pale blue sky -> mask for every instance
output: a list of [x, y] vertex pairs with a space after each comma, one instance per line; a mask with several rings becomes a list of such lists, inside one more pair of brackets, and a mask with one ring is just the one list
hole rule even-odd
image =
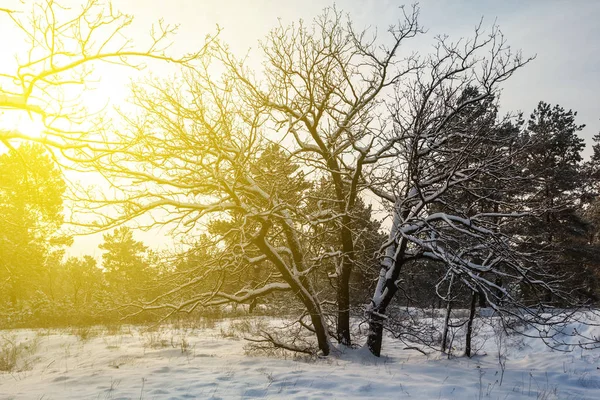
[[[589, 142], [592, 136], [600, 131], [600, 1], [592, 0], [557, 1], [543, 0], [464, 0], [460, 1], [442, 0], [425, 0], [419, 2], [421, 10], [420, 23], [429, 30], [425, 36], [410, 43], [418, 51], [427, 52], [436, 34], [447, 34], [455, 38], [471, 36], [475, 25], [483, 17], [485, 26], [490, 26], [495, 20], [504, 33], [509, 44], [514, 48], [523, 50], [524, 56], [537, 55], [536, 59], [506, 83], [502, 99], [503, 108], [507, 111], [522, 110], [527, 117], [540, 100], [578, 111], [578, 122], [588, 125], [581, 134]], [[219, 0], [174, 0], [168, 1], [122, 0], [114, 3], [119, 7], [138, 16], [146, 24], [161, 17], [170, 22], [182, 23], [176, 45], [177, 49], [192, 49], [200, 43], [205, 33], [214, 32], [215, 23], [224, 28], [222, 36], [236, 51], [243, 52], [249, 47], [257, 48], [257, 43], [280, 18], [286, 23], [300, 18], [309, 19], [334, 2], [317, 0]], [[349, 13], [357, 27], [368, 26], [377, 27], [381, 33], [398, 18], [397, 9], [403, 2], [385, 0], [337, 0], [337, 8]]]
[[[588, 125], [581, 134], [590, 144], [592, 136], [600, 131], [600, 1], [577, 0], [573, 1], [515, 0], [494, 1], [488, 0], [426, 0], [420, 2], [421, 13], [420, 22], [429, 31], [422, 38], [409, 42], [411, 49], [426, 53], [431, 49], [434, 35], [447, 34], [454, 38], [471, 37], [476, 24], [484, 17], [484, 26], [488, 27], [496, 21], [502, 30], [509, 44], [515, 49], [521, 49], [526, 57], [536, 55], [536, 59], [505, 83], [502, 99], [503, 111], [524, 111], [526, 118], [540, 100], [578, 111], [578, 123]], [[122, 0], [115, 4], [125, 11], [136, 15], [141, 26], [146, 26], [161, 17], [169, 22], [182, 24], [174, 48], [183, 51], [190, 51], [199, 46], [207, 33], [214, 33], [216, 23], [224, 29], [221, 37], [237, 52], [245, 52], [250, 47], [257, 49], [258, 41], [281, 19], [284, 24], [301, 19], [309, 20], [335, 2], [316, 0], [198, 0], [172, 0], [168, 1]], [[389, 25], [397, 21], [400, 2], [387, 0], [337, 0], [336, 7], [350, 14], [357, 27], [373, 27], [383, 34]], [[163, 240], [160, 234], [148, 233], [138, 236], [151, 246], [160, 245]], [[82, 240], [82, 253], [88, 250], [98, 254], [91, 241]], [[589, 144], [586, 155], [591, 151]]]
[[[592, 136], [600, 131], [600, 0], [424, 0], [419, 2], [421, 10], [420, 23], [429, 30], [425, 35], [408, 43], [411, 50], [427, 53], [431, 47], [433, 37], [438, 34], [448, 34], [453, 38], [472, 37], [474, 27], [483, 16], [486, 28], [496, 20], [513, 49], [522, 49], [525, 56], [538, 55], [534, 61], [521, 70], [504, 85], [502, 104], [505, 111], [522, 110], [527, 116], [540, 100], [578, 111], [578, 122], [588, 125], [581, 135], [589, 141]], [[281, 18], [284, 24], [301, 19], [309, 20], [335, 2], [324, 0], [113, 0], [113, 6], [136, 16], [134, 37], [145, 37], [151, 24], [163, 17], [166, 22], [182, 24], [173, 49], [181, 51], [192, 51], [202, 45], [206, 33], [214, 33], [216, 24], [224, 28], [222, 37], [236, 53], [242, 54], [250, 47], [257, 48], [257, 43]], [[376, 27], [384, 36], [386, 28], [397, 20], [401, 1], [381, 0], [337, 0], [335, 6], [351, 15], [356, 27]], [[2, 40], [0, 51], [0, 67], [10, 68], [11, 54], [18, 50], [20, 40]], [[3, 7], [28, 10], [33, 1], [2, 0]], [[128, 79], [121, 75], [110, 90], [122, 90]], [[3, 22], [0, 26], [0, 38], [5, 39], [12, 35]], [[63, 0], [77, 7], [85, 0]], [[110, 86], [106, 81], [101, 86]]]
[[[410, 50], [426, 53], [430, 50], [435, 35], [448, 33], [452, 38], [471, 37], [476, 24], [483, 18], [485, 28], [497, 21], [510, 45], [515, 49], [522, 49], [525, 56], [537, 55], [536, 59], [505, 83], [502, 98], [503, 111], [523, 111], [527, 117], [540, 99], [578, 112], [577, 123], [588, 125], [581, 134], [588, 142], [587, 156], [590, 152], [591, 137], [600, 131], [600, 0], [551, 1], [547, 0], [458, 0], [422, 0], [420, 4], [421, 12], [420, 23], [429, 30], [422, 38], [409, 42]], [[136, 16], [136, 36], [146, 33], [151, 23], [163, 17], [166, 22], [182, 24], [173, 49], [180, 51], [193, 51], [201, 45], [207, 33], [214, 33], [216, 24], [224, 28], [221, 37], [240, 55], [250, 47], [257, 48], [258, 41], [277, 23], [279, 17], [284, 24], [300, 19], [310, 20], [325, 7], [332, 5], [334, 1], [302, 0], [113, 0], [114, 7]], [[335, 6], [351, 15], [356, 27], [372, 26], [383, 34], [388, 26], [397, 20], [400, 2], [387, 0], [337, 0]], [[97, 257], [101, 254], [96, 247], [101, 240], [99, 235], [77, 239], [72, 254], [91, 254]], [[100, 89], [116, 98], [124, 95], [128, 75], [120, 73], [110, 82], [103, 82]], [[137, 235], [152, 247], [160, 247], [165, 238], [158, 232]], [[15, 40], [3, 40], [0, 55], [6, 61], [6, 56], [16, 44]], [[23, 7], [19, 0], [5, 0], [8, 4], [2, 6], [17, 8]], [[0, 37], [10, 35], [0, 25]], [[84, 0], [67, 0], [75, 5]]]

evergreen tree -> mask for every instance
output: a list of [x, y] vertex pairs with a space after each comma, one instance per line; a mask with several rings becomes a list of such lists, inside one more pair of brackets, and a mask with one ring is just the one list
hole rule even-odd
[[[577, 287], [583, 297], [593, 297], [591, 288], [593, 275], [586, 268], [586, 261], [593, 257], [594, 250], [587, 246], [590, 225], [583, 217], [581, 212], [582, 200], [587, 181], [585, 168], [581, 154], [585, 146], [584, 141], [577, 133], [583, 129], [585, 125], [577, 125], [576, 120], [577, 113], [557, 105], [553, 106], [541, 101], [529, 118], [525, 138], [531, 142], [530, 150], [523, 159], [523, 166], [533, 179], [531, 184], [522, 188], [518, 195], [529, 197], [531, 204], [544, 211], [541, 217], [528, 220], [528, 224], [522, 226], [522, 232], [531, 238], [532, 248], [542, 249], [550, 251], [551, 257], [547, 263], [548, 271], [559, 276]], [[546, 301], [552, 300], [552, 296], [546, 292]]]
[[55, 166], [43, 146], [26, 143], [17, 148], [13, 148], [0, 156], [0, 284], [2, 288], [0, 292], [7, 296], [14, 306], [18, 301], [30, 296], [44, 284], [44, 266], [53, 248], [70, 243], [68, 238], [60, 235], [58, 231], [63, 222], [63, 194], [66, 188], [61, 172]]
[[[343, 221], [336, 214], [337, 207], [333, 183], [328, 179], [323, 177], [306, 195], [305, 214], [309, 216], [307, 241], [310, 241], [311, 256], [320, 260], [320, 286], [321, 296], [329, 298], [333, 303], [336, 294], [331, 288], [336, 288], [338, 283], [336, 279], [341, 261], [340, 257], [342, 245], [339, 233]], [[377, 272], [375, 268], [381, 244], [385, 240], [385, 236], [381, 232], [381, 222], [374, 218], [372, 206], [366, 204], [359, 196], [352, 210], [348, 213], [349, 227], [355, 238], [353, 259], [354, 263], [353, 273], [350, 282], [350, 294], [352, 306], [365, 304], [368, 300], [373, 289]]]
[[[227, 259], [228, 263], [218, 263], [219, 255], [213, 255], [211, 262], [213, 271], [212, 276], [208, 281], [213, 282], [213, 287], [217, 287], [218, 280], [215, 275], [224, 281], [218, 286], [225, 290], [236, 291], [243, 289], [251, 290], [270, 281], [273, 272], [273, 268], [270, 262], [266, 260], [250, 264], [247, 260], [260, 254], [253, 244], [247, 233], [259, 230], [259, 224], [244, 217], [243, 213], [231, 212], [223, 219], [215, 219], [209, 223], [209, 233], [224, 244], [225, 248], [222, 252]], [[306, 181], [304, 174], [297, 164], [293, 163], [289, 155], [278, 144], [268, 144], [253, 160], [249, 160], [248, 169], [252, 178], [259, 188], [268, 193], [270, 199], [280, 202], [290, 213], [294, 213], [301, 206], [305, 191], [310, 187], [310, 183]], [[266, 209], [273, 207], [250, 191], [244, 194], [248, 199]], [[269, 237], [273, 244], [279, 244], [281, 239], [274, 237]], [[251, 311], [255, 306], [257, 300], [253, 299], [250, 304]], [[243, 250], [243, 257], [234, 257], [241, 252], [234, 249]], [[219, 265], [226, 266], [227, 270], [224, 274]], [[196, 253], [202, 254], [203, 250]]]
[[102, 274], [102, 270], [98, 267], [95, 259], [88, 254], [80, 258], [70, 256], [64, 264], [66, 295], [72, 304], [77, 307], [91, 303], [94, 295], [100, 291], [104, 285], [104, 278]]
[[592, 154], [589, 160], [584, 165], [584, 176], [586, 180], [585, 185], [586, 192], [585, 192], [582, 200], [586, 203], [594, 203], [600, 194], [600, 132], [593, 136]]
[[532, 143], [525, 165], [528, 170], [535, 178], [535, 183], [525, 194], [532, 196], [533, 200], [543, 205], [546, 210], [542, 229], [546, 233], [545, 242], [550, 243], [561, 241], [567, 235], [581, 232], [582, 227], [575, 213], [579, 193], [585, 181], [582, 172], [582, 157], [581, 153], [585, 146], [584, 140], [576, 134], [583, 129], [585, 125], [576, 125], [575, 120], [577, 113], [563, 108], [557, 105], [553, 107], [544, 102], [540, 102], [530, 117], [528, 123], [527, 134]]
[[143, 297], [151, 276], [150, 268], [145, 258], [148, 248], [141, 242], [134, 239], [132, 230], [124, 226], [114, 230], [112, 234], [105, 234], [103, 243], [99, 245], [99, 248], [105, 251], [102, 257], [102, 266], [105, 271], [106, 280], [111, 290], [132, 299]]

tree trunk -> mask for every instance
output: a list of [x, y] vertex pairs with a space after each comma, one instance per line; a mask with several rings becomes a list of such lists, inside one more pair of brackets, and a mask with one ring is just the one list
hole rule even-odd
[[452, 309], [452, 303], [451, 299], [452, 293], [452, 287], [454, 278], [454, 274], [452, 274], [449, 284], [447, 294], [447, 303], [446, 312], [443, 330], [442, 339], [442, 343], [441, 348], [442, 352], [445, 352], [447, 348], [447, 338], [448, 334], [450, 317]]
[[447, 347], [447, 341], [449, 326], [450, 317], [452, 309], [452, 302], [448, 300], [447, 305], [446, 312], [443, 330], [442, 337], [441, 351], [446, 353]]
[[406, 251], [407, 241], [402, 239], [396, 244], [396, 239], [401, 219], [405, 218], [409, 210], [404, 210], [402, 215], [396, 214], [390, 231], [389, 238], [391, 242], [386, 249], [385, 256], [382, 261], [379, 278], [372, 301], [368, 311], [369, 325], [369, 330], [366, 344], [371, 353], [378, 357], [380, 356], [383, 336], [383, 324], [387, 307], [396, 293], [398, 289], [397, 283], [404, 259], [404, 252]]
[[[316, 297], [315, 292], [306, 276], [302, 275], [298, 276], [292, 272], [290, 267], [271, 245], [266, 239], [266, 235], [271, 225], [270, 221], [264, 219], [259, 235], [253, 240], [257, 246], [267, 257], [274, 265], [281, 274], [284, 281], [289, 284], [293, 292], [302, 303], [310, 316], [314, 331], [317, 338], [318, 348], [324, 356], [328, 356], [331, 350], [329, 337], [321, 306]], [[289, 228], [289, 226], [284, 226], [285, 231], [292, 251], [294, 261], [298, 267], [302, 265], [302, 255], [298, 246], [297, 239]]]
[[350, 297], [349, 290], [350, 268], [343, 268], [340, 272], [338, 276], [337, 301], [338, 305], [337, 328], [337, 333], [339, 342], [344, 345], [349, 346], [351, 345], [350, 329]]
[[[497, 298], [497, 303], [501, 305], [503, 304], [504, 294], [501, 289], [495, 289], [495, 293]], [[499, 288], [502, 288], [503, 286], [503, 282], [502, 278], [496, 276], [494, 284]]]
[[351, 346], [350, 325], [350, 279], [354, 262], [354, 248], [352, 232], [350, 228], [351, 220], [346, 213], [342, 218], [341, 236], [343, 252], [343, 258], [340, 271], [337, 271], [338, 275], [337, 284], [337, 301], [338, 305], [337, 326], [337, 335], [340, 343], [347, 346]]
[[386, 280], [385, 284], [385, 288], [382, 292], [383, 296], [378, 306], [372, 308], [369, 313], [369, 331], [367, 339], [367, 346], [371, 353], [376, 356], [379, 357], [381, 353], [383, 334], [383, 325], [385, 318], [385, 313], [388, 306], [398, 289], [396, 282], [393, 277]]
[[[259, 281], [259, 271], [260, 271], [259, 267], [255, 265], [253, 268], [252, 279], [252, 280], [251, 284], [253, 288], [255, 288]], [[249, 314], [252, 314], [255, 308], [258, 303], [258, 298], [253, 298], [250, 303], [248, 310]]]
[[330, 345], [329, 337], [327, 333], [327, 329], [324, 323], [323, 316], [320, 307], [314, 308], [312, 303], [308, 302], [304, 302], [305, 306], [309, 312], [311, 320], [315, 333], [317, 340], [318, 347], [321, 352], [323, 356], [328, 356], [331, 350]]
[[381, 353], [382, 340], [383, 334], [383, 324], [384, 318], [381, 316], [383, 315], [371, 313], [369, 317], [369, 333], [367, 339], [367, 346], [371, 353], [376, 356], [379, 357]]
[[469, 319], [467, 325], [466, 339], [465, 350], [465, 355], [471, 358], [472, 352], [472, 334], [474, 317], [475, 317], [477, 298], [477, 292], [473, 291], [471, 298], [470, 310]]

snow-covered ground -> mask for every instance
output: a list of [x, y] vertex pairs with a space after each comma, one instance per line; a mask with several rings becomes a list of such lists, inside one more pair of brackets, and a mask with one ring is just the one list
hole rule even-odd
[[[384, 357], [377, 359], [362, 350], [347, 350], [343, 354], [315, 360], [295, 357], [248, 355], [245, 349], [249, 342], [231, 336], [245, 321], [227, 320], [213, 325], [179, 328], [164, 326], [158, 329], [126, 326], [112, 332], [100, 327], [84, 329], [0, 331], [0, 350], [4, 351], [3, 362], [7, 363], [7, 350], [17, 345], [18, 362], [12, 372], [0, 372], [0, 399], [252, 399], [358, 399], [371, 398], [398, 399], [600, 399], [600, 350], [583, 350], [578, 348], [567, 354], [549, 349], [538, 339], [519, 337], [498, 338], [491, 327], [479, 329], [477, 349], [480, 355], [471, 358], [457, 357], [449, 359], [439, 353], [424, 355], [390, 339], [384, 343]], [[590, 336], [600, 336], [600, 328], [578, 325], [570, 328]], [[498, 348], [506, 358], [504, 375], [498, 357]]]

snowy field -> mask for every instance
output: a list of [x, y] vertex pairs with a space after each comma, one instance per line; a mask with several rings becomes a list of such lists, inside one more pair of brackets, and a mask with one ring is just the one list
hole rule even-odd
[[[437, 352], [424, 355], [390, 339], [384, 343], [384, 357], [378, 359], [361, 350], [347, 350], [340, 355], [317, 359], [247, 354], [248, 342], [239, 338], [239, 330], [255, 321], [241, 319], [183, 327], [164, 326], [157, 328], [125, 326], [111, 329], [103, 327], [54, 330], [26, 330], [0, 331], [2, 364], [17, 360], [12, 372], [0, 372], [0, 399], [254, 399], [363, 399], [368, 398], [405, 399], [600, 399], [600, 349], [584, 350], [577, 348], [567, 353], [549, 349], [538, 339], [512, 336], [499, 338], [491, 327], [480, 327], [477, 338], [478, 356], [471, 358], [457, 357], [450, 359]], [[600, 329], [574, 325], [568, 328], [587, 335], [600, 336]], [[498, 358], [498, 349], [506, 358]], [[499, 360], [504, 363], [504, 375]]]

